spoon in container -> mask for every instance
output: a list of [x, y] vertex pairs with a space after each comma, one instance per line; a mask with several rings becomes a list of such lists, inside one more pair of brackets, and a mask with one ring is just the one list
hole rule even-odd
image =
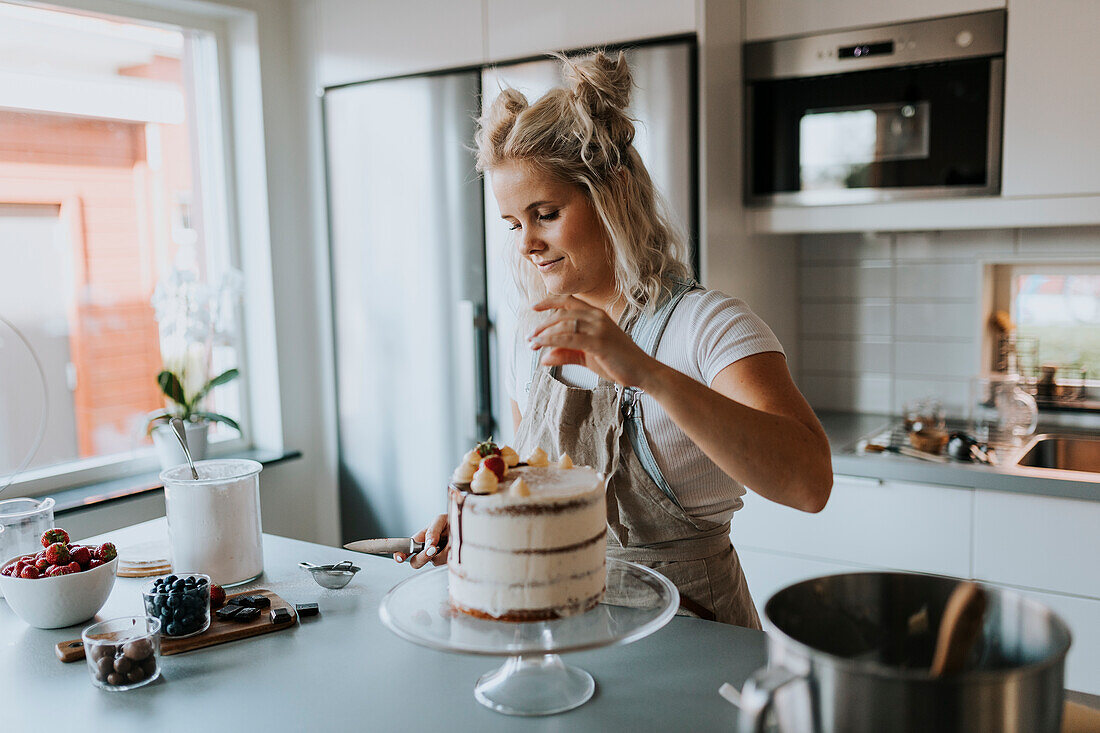
[[181, 418], [173, 417], [170, 422], [174, 432], [181, 446], [191, 471], [193, 480], [199, 480], [199, 476], [188, 447], [184, 424]]

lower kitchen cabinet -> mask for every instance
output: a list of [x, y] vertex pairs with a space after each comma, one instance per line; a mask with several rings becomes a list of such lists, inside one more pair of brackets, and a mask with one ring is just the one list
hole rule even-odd
[[785, 555], [776, 553], [738, 547], [738, 554], [756, 607], [762, 619], [765, 602], [775, 593], [785, 587], [803, 580], [820, 576], [849, 572], [865, 571], [875, 569], [869, 566], [831, 562], [812, 558]]
[[972, 490], [963, 488], [843, 476], [835, 476], [831, 499], [820, 514], [810, 514], [777, 504], [750, 492], [744, 498], [744, 507], [733, 517], [731, 535], [734, 547], [774, 551], [840, 562], [964, 577], [969, 577]]
[[1072, 643], [1067, 659], [1065, 686], [1070, 689], [1100, 696], [1100, 601], [1052, 593], [1046, 593], [1015, 588], [1009, 588], [1034, 599], [1052, 610], [1062, 618], [1071, 629]]
[[974, 577], [981, 580], [1100, 599], [1100, 502], [1001, 492], [977, 490], [975, 494], [974, 523]]
[[745, 507], [734, 516], [731, 534], [758, 611], [780, 588], [812, 577], [865, 570], [899, 570], [969, 578], [1024, 593], [1057, 612], [1070, 627], [1074, 638], [1066, 666], [1066, 688], [1100, 695], [1100, 562], [1100, 502], [843, 476], [835, 476], [833, 494], [825, 510], [815, 515], [780, 506], [749, 492], [745, 497]]

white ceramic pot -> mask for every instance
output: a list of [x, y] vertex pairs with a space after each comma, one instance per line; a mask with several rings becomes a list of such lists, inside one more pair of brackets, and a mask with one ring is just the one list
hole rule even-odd
[[[0, 586], [9, 605], [15, 614], [31, 626], [44, 629], [60, 628], [70, 626], [92, 618], [106, 602], [115, 582], [118, 557], [102, 565], [86, 571], [58, 576], [29, 579], [0, 576]], [[15, 561], [21, 555], [4, 562], [3, 567]]]
[[[170, 425], [160, 425], [152, 431], [152, 438], [161, 468], [165, 470], [186, 463], [186, 459], [177, 439], [173, 429]], [[192, 459], [196, 462], [205, 458], [207, 447], [210, 422], [185, 422], [185, 432]]]

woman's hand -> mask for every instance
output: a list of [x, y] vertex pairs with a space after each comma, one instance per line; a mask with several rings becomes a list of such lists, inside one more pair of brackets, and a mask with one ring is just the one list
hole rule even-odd
[[556, 311], [527, 338], [531, 349], [550, 348], [540, 361], [545, 366], [559, 366], [567, 364], [578, 364], [586, 367], [601, 377], [625, 386], [644, 388], [644, 383], [660, 364], [636, 345], [631, 338], [603, 310], [591, 306], [572, 296], [551, 296], [536, 304], [534, 311]]
[[408, 559], [411, 567], [418, 569], [429, 563], [436, 566], [447, 564], [448, 551], [440, 551], [440, 539], [446, 537], [448, 528], [448, 514], [441, 514], [426, 528], [413, 535], [412, 539], [425, 545], [422, 551], [411, 556], [406, 553], [395, 553], [394, 558], [399, 564]]

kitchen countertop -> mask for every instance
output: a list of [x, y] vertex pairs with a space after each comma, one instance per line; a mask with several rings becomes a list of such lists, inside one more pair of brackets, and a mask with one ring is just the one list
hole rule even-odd
[[[67, 730], [120, 732], [234, 730], [282, 730], [557, 731], [729, 731], [735, 728], [736, 710], [718, 695], [718, 686], [727, 681], [740, 688], [750, 673], [766, 663], [766, 637], [762, 632], [679, 616], [653, 635], [631, 644], [562, 656], [566, 662], [589, 671], [598, 683], [594, 698], [575, 710], [547, 717], [519, 718], [495, 713], [476, 702], [472, 691], [477, 678], [500, 665], [504, 659], [443, 653], [405, 642], [382, 625], [377, 611], [385, 592], [414, 571], [391, 560], [265, 534], [265, 576], [241, 589], [264, 587], [292, 603], [316, 601], [321, 615], [301, 620], [299, 627], [164, 658], [161, 680], [129, 692], [106, 692], [93, 687], [85, 662], [63, 664], [53, 655], [56, 642], [78, 637], [86, 623], [58, 631], [29, 628], [0, 600], [0, 689], [4, 690], [3, 730], [32, 731], [56, 724]], [[323, 590], [296, 564], [303, 559], [320, 564], [351, 558], [363, 568], [344, 590]], [[98, 619], [141, 613], [140, 579], [119, 578]], [[167, 528], [163, 518], [103, 535], [114, 540], [161, 537]]]
[[[1036, 476], [1036, 469], [1021, 470], [954, 461], [942, 464], [891, 454], [867, 454], [855, 451], [855, 445], [859, 440], [888, 430], [901, 419], [895, 415], [821, 411], [816, 414], [830, 439], [834, 474], [903, 481], [938, 484], [1077, 499], [1100, 501], [1100, 475], [1066, 471]], [[1053, 428], [1049, 432], [1086, 432], [1079, 429]]]

